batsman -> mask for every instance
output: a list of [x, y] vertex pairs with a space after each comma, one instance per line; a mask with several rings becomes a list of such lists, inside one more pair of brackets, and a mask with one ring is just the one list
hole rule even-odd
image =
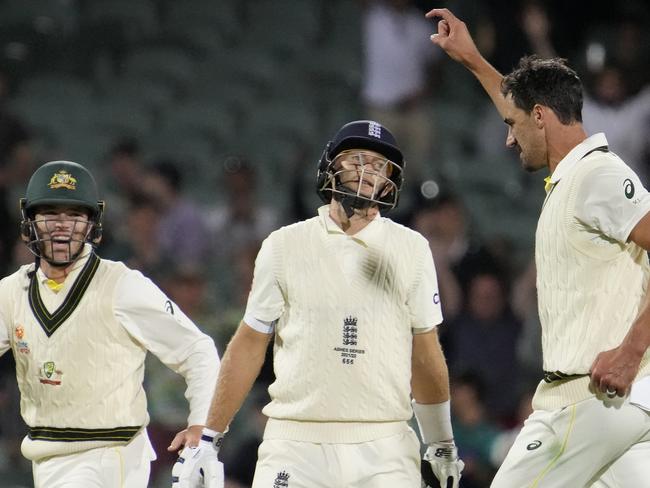
[[225, 352], [217, 388], [199, 448], [185, 448], [173, 470], [173, 487], [223, 487], [223, 468], [217, 455], [228, 426], [260, 371], [269, 341], [273, 336], [275, 381], [269, 388], [271, 401], [262, 411], [269, 417], [258, 457], [253, 487], [328, 488], [421, 488], [420, 443], [408, 423], [415, 411], [426, 448], [425, 458], [443, 487], [449, 482], [456, 488], [464, 465], [458, 457], [450, 421], [448, 373], [436, 330], [442, 319], [436, 273], [428, 242], [421, 235], [383, 216], [397, 205], [405, 166], [402, 154], [389, 130], [375, 121], [359, 120], [344, 125], [325, 147], [317, 169], [317, 192], [325, 204], [313, 218], [276, 230], [264, 242], [256, 260], [252, 288], [243, 320]]

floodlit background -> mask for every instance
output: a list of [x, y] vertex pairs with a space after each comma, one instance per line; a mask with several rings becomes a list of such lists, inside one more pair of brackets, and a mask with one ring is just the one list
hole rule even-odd
[[[473, 77], [428, 41], [436, 23], [424, 19], [424, 11], [445, 6], [466, 21], [484, 55], [503, 73], [512, 69], [523, 54], [565, 57], [579, 73], [585, 86], [584, 121], [589, 134], [605, 130], [612, 148], [648, 182], [650, 111], [649, 68], [650, 8], [646, 2], [469, 0], [444, 1], [366, 0], [0, 0], [0, 270], [4, 276], [31, 259], [18, 239], [18, 200], [33, 169], [46, 161], [62, 159], [80, 162], [94, 171], [107, 206], [101, 257], [122, 260], [150, 276], [216, 341], [221, 353], [243, 313], [259, 243], [275, 228], [314, 215], [319, 202], [315, 192], [316, 164], [326, 143], [343, 123], [360, 118], [375, 118], [394, 132], [407, 157], [406, 179], [399, 208], [389, 216], [427, 236], [436, 261], [446, 320], [440, 332], [451, 370], [455, 433], [466, 466], [462, 487], [487, 487], [515, 429], [529, 408], [529, 394], [541, 373], [532, 259], [535, 225], [543, 195], [543, 174], [528, 175], [521, 170], [517, 156], [505, 148], [506, 128]], [[168, 486], [172, 458], [163, 449], [186, 419], [182, 382], [152, 357], [148, 366], [147, 385], [152, 422], [149, 429], [160, 458], [153, 466], [151, 487]], [[0, 359], [0, 487], [31, 486], [30, 467], [18, 450], [25, 428], [20, 422], [11, 354]], [[253, 394], [235, 422], [223, 451], [230, 487], [248, 487], [265, 418], [259, 413], [273, 370], [267, 365]]]

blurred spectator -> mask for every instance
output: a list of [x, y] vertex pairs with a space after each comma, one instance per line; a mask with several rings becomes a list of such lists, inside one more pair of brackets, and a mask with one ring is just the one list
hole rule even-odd
[[118, 193], [124, 200], [142, 192], [142, 181], [145, 172], [143, 166], [140, 146], [136, 138], [130, 137], [123, 137], [116, 140], [110, 150], [108, 158], [108, 164], [110, 173], [107, 185], [108, 191]]
[[209, 257], [210, 244], [208, 240], [208, 233], [201, 209], [191, 200], [182, 194], [183, 178], [178, 162], [168, 160], [161, 160], [156, 162], [148, 169], [143, 182], [143, 189], [154, 201], [161, 213], [157, 235], [153, 237], [159, 241], [161, 256], [163, 260], [171, 260], [177, 264], [190, 265], [204, 265]]
[[402, 147], [409, 166], [409, 180], [417, 181], [431, 174], [433, 168], [430, 159], [431, 144], [435, 137], [434, 116], [425, 99], [430, 95], [435, 64], [441, 58], [439, 50], [433, 49], [429, 39], [433, 27], [410, 0], [368, 0], [363, 16], [364, 73], [362, 83], [362, 96], [366, 109], [367, 118], [379, 121], [391, 130]]
[[245, 158], [238, 156], [230, 156], [223, 162], [223, 174], [219, 191], [220, 200], [205, 208], [206, 225], [208, 230], [215, 274], [219, 275], [219, 294], [224, 308], [234, 307], [237, 311], [232, 315], [235, 328], [238, 324], [247, 299], [252, 277], [252, 267], [261, 242], [274, 230], [279, 226], [280, 218], [275, 208], [260, 203], [256, 170]]
[[471, 372], [467, 372], [451, 379], [451, 398], [453, 427], [455, 440], [459, 448], [459, 454], [465, 462], [465, 469], [463, 473], [462, 484], [463, 488], [482, 488], [488, 486], [496, 471], [492, 465], [491, 455], [494, 447], [494, 443], [501, 433], [500, 428], [489, 420], [484, 402], [484, 385], [479, 376]]
[[103, 255], [115, 259], [123, 259], [129, 267], [140, 271], [156, 280], [160, 275], [162, 264], [160, 245], [158, 238], [160, 223], [160, 211], [155, 202], [143, 194], [131, 197], [125, 220], [127, 232], [126, 239], [112, 242], [110, 247], [101, 251]]
[[516, 353], [516, 345], [520, 331], [520, 324], [509, 308], [507, 301], [507, 287], [501, 277], [495, 273], [486, 272], [478, 274], [472, 278], [469, 285], [467, 303], [464, 313], [447, 328], [449, 349], [448, 361], [452, 375], [458, 375], [468, 371], [474, 371], [486, 387], [485, 398], [486, 406], [491, 417], [501, 421], [508, 420], [513, 413], [516, 401], [514, 389], [504, 388], [504, 383], [515, 386], [518, 381]]
[[115, 140], [109, 151], [103, 171], [108, 173], [102, 175], [106, 180], [105, 200], [110, 202], [105, 211], [104, 217], [106, 229], [103, 236], [102, 245], [102, 255], [107, 258], [122, 260], [128, 258], [123, 253], [124, 243], [129, 240], [130, 232], [128, 223], [129, 217], [128, 213], [132, 206], [133, 202], [142, 198], [144, 173], [141, 150], [138, 142], [135, 138], [127, 137], [120, 137]]
[[[617, 154], [647, 183], [650, 148], [646, 135], [650, 129], [650, 91], [644, 62], [640, 60], [638, 46], [646, 45], [649, 38], [640, 27], [639, 19], [623, 18], [610, 23], [606, 29], [614, 34], [609, 44], [592, 37], [584, 40], [587, 44], [584, 65], [589, 72], [583, 77], [587, 81], [582, 112], [584, 128], [589, 135], [604, 131], [607, 135], [610, 149]], [[543, 8], [536, 2], [525, 2], [521, 25], [535, 53], [545, 57], [557, 56], [550, 34], [550, 20]], [[600, 50], [601, 55], [595, 55]]]
[[541, 334], [541, 326], [539, 318], [536, 285], [536, 272], [535, 261], [531, 259], [528, 266], [515, 281], [512, 294], [512, 304], [513, 312], [521, 322], [522, 326], [516, 346], [516, 352], [519, 369], [519, 375], [524, 387], [529, 384], [536, 385], [543, 376]]
[[606, 66], [594, 76], [593, 82], [584, 99], [583, 122], [586, 131], [590, 134], [606, 132], [610, 149], [621, 157], [639, 176], [644, 183], [648, 185], [649, 168], [650, 144], [647, 136], [650, 131], [650, 85], [646, 86], [636, 94], [632, 92], [626, 80], [626, 74], [618, 65], [612, 64]]
[[[447, 265], [452, 271], [462, 291], [466, 293], [467, 288], [470, 278], [478, 272], [485, 271], [500, 271], [503, 266], [493, 252], [486, 246], [477, 240], [476, 236], [471, 234], [466, 210], [460, 198], [454, 194], [447, 192], [442, 192], [432, 199], [421, 198], [411, 219], [411, 226], [418, 231], [428, 239], [436, 265], [440, 264], [443, 269]], [[448, 311], [457, 310], [462, 303], [459, 303]], [[447, 298], [451, 299], [451, 292]], [[457, 299], [450, 300], [455, 303]]]
[[15, 196], [14, 187], [21, 187], [22, 182], [30, 174], [33, 157], [31, 146], [30, 135], [23, 123], [7, 108], [8, 94], [8, 82], [4, 73], [0, 72], [0, 220], [3, 224], [3, 230], [0, 234], [0, 276], [4, 276], [8, 273], [13, 243], [18, 234], [18, 215], [16, 211], [17, 201], [13, 201]]
[[[244, 157], [232, 156], [224, 160], [223, 169], [222, 188], [218, 189], [223, 195], [223, 202], [206, 208], [206, 224], [210, 234], [211, 246], [216, 253], [221, 266], [225, 262], [230, 264], [234, 256], [239, 250], [252, 246], [256, 246], [274, 230], [279, 226], [279, 218], [275, 209], [260, 204], [258, 200], [257, 176], [255, 169]], [[249, 281], [246, 286], [251, 286]]]
[[[422, 234], [428, 241], [435, 263], [442, 307], [445, 320], [453, 319], [460, 313], [463, 303], [463, 292], [459, 280], [452, 270], [454, 259], [452, 248], [455, 247], [453, 242], [445, 242], [445, 236], [441, 235], [439, 222], [445, 219], [440, 217], [435, 206], [430, 205], [417, 206], [410, 223], [410, 227]], [[451, 226], [457, 225], [461, 226], [460, 232], [464, 234], [464, 223], [461, 216], [451, 216]]]
[[533, 411], [532, 406], [532, 399], [535, 391], [534, 387], [522, 393], [519, 399], [515, 424], [510, 429], [502, 431], [493, 441], [490, 456], [491, 461], [495, 471], [503, 462], [507, 454], [525, 421]]

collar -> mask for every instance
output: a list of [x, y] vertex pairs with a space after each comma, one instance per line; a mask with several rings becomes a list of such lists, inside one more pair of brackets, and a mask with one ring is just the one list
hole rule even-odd
[[[383, 217], [378, 213], [376, 217], [371, 221], [360, 231], [353, 235], [348, 235], [350, 237], [364, 245], [367, 245], [368, 243], [379, 230], [383, 221]], [[329, 215], [330, 205], [326, 205], [319, 207], [318, 212], [319, 220], [324, 230], [330, 235], [347, 235]]]
[[576, 146], [560, 161], [552, 174], [548, 178], [547, 184], [554, 185], [565, 175], [569, 173], [575, 166], [586, 154], [595, 149], [602, 146], [607, 146], [608, 144], [605, 134], [601, 132], [593, 135], [589, 137]]

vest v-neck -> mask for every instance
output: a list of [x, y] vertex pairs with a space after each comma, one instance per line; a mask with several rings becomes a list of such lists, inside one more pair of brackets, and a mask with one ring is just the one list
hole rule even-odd
[[76, 308], [88, 287], [100, 263], [100, 259], [96, 254], [92, 253], [81, 271], [75, 280], [69, 292], [61, 305], [52, 313], [49, 312], [42, 299], [39, 288], [37, 273], [33, 273], [30, 279], [28, 296], [30, 307], [35, 317], [48, 337], [50, 337], [73, 312]]

